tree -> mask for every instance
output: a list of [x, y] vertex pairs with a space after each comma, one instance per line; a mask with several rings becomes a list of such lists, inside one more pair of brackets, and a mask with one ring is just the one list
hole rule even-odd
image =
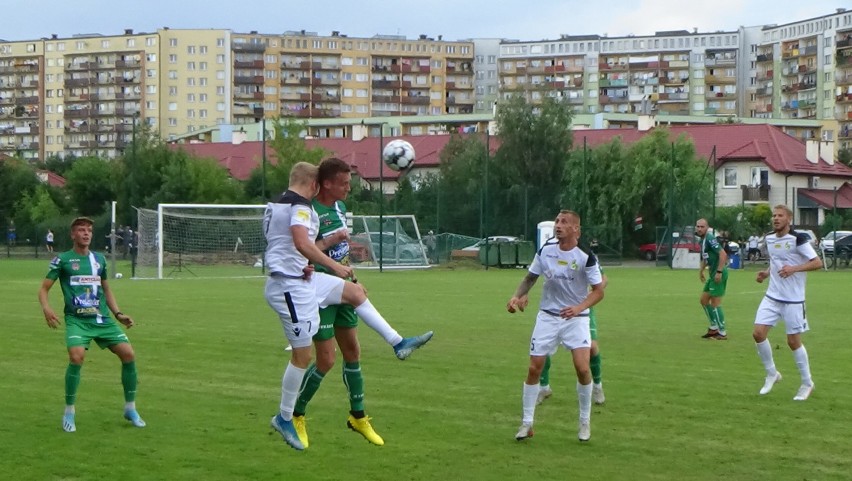
[[492, 175], [503, 180], [499, 190], [505, 194], [494, 206], [501, 207], [502, 216], [496, 218], [497, 224], [517, 215], [515, 232], [519, 231], [530, 238], [534, 238], [534, 229], [532, 223], [555, 217], [562, 203], [564, 173], [573, 142], [571, 129], [572, 111], [567, 101], [546, 96], [540, 105], [529, 104], [523, 96], [516, 95], [498, 106], [496, 118], [501, 144], [497, 152]]
[[[0, 161], [0, 205], [0, 223], [5, 227], [6, 225], [8, 221], [15, 218], [16, 214], [16, 202], [25, 195], [32, 195], [39, 184], [38, 179], [33, 169], [23, 160], [16, 158], [10, 158]], [[3, 230], [5, 234], [5, 228]]]
[[[436, 231], [459, 233], [472, 236], [479, 236], [480, 214], [479, 194], [482, 187], [482, 168], [485, 155], [484, 145], [478, 137], [452, 134], [449, 141], [440, 154], [440, 178], [435, 187], [435, 194]], [[424, 194], [431, 191], [425, 188], [421, 190]]]
[[70, 193], [73, 208], [81, 215], [96, 216], [105, 212], [107, 204], [116, 198], [113, 182], [112, 168], [107, 160], [96, 157], [85, 157], [76, 161], [67, 176], [66, 190]]
[[35, 223], [42, 223], [59, 217], [61, 213], [60, 207], [54, 201], [48, 187], [44, 185], [41, 185], [36, 188], [35, 193], [29, 206], [29, 212], [31, 220]]
[[838, 161], [849, 167], [852, 167], [852, 148], [844, 148], [839, 150], [838, 155]]
[[267, 198], [272, 193], [280, 193], [287, 189], [289, 182], [289, 175], [291, 168], [298, 162], [303, 161], [316, 165], [329, 154], [324, 149], [317, 147], [308, 149], [301, 134], [307, 130], [307, 124], [290, 118], [279, 118], [274, 121], [275, 135], [269, 142], [271, 148], [275, 153], [277, 163], [267, 166]]

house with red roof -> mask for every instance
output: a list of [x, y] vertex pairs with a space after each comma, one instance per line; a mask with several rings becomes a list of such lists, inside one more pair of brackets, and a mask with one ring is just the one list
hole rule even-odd
[[[847, 193], [852, 189], [852, 169], [835, 161], [832, 142], [814, 140], [802, 141], [785, 133], [778, 127], [765, 124], [711, 124], [707, 125], [681, 125], [668, 127], [672, 140], [682, 135], [693, 141], [698, 156], [710, 162], [716, 173], [717, 187], [716, 205], [725, 206], [760, 204], [785, 204], [795, 211], [795, 223], [802, 225], [817, 225], [823, 223], [826, 210], [833, 208], [835, 187], [840, 192], [838, 208], [843, 208]], [[385, 193], [392, 194], [396, 190], [399, 173], [391, 170], [381, 162], [381, 140], [375, 136], [357, 139], [347, 138], [306, 139], [307, 148], [320, 147], [350, 164], [365, 186], [378, 190], [380, 179]], [[241, 142], [238, 136], [234, 142], [177, 144], [173, 147], [183, 149], [197, 156], [214, 158], [237, 179], [246, 180], [253, 169], [260, 165], [262, 157], [261, 142]], [[415, 165], [409, 174], [413, 179], [439, 169], [441, 152], [450, 139], [449, 135], [407, 135], [393, 137], [410, 141], [418, 155]], [[619, 137], [626, 144], [634, 143], [649, 133], [651, 129], [591, 129], [573, 131], [575, 148], [582, 148], [584, 141], [591, 149]], [[267, 160], [275, 163], [275, 153], [267, 144]], [[491, 138], [491, 148], [494, 153], [499, 145], [499, 138]]]
[[[833, 208], [834, 188], [847, 192], [852, 181], [852, 169], [835, 161], [833, 142], [814, 140], [802, 141], [783, 132], [777, 127], [764, 124], [714, 124], [709, 125], [673, 126], [668, 129], [673, 139], [683, 135], [692, 140], [698, 156], [707, 160], [716, 171], [717, 191], [717, 205], [726, 206], [766, 203], [770, 205], [785, 204], [795, 211], [795, 223], [803, 225], [817, 225], [823, 223], [826, 210]], [[618, 138], [629, 144], [642, 138], [648, 132], [635, 129], [574, 130], [574, 145], [582, 147], [584, 139], [591, 148]]]

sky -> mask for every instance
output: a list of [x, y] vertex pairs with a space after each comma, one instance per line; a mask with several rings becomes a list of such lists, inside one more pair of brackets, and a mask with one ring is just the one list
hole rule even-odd
[[[137, 32], [152, 32], [165, 26], [172, 28], [225, 28], [242, 34], [253, 30], [271, 34], [302, 30], [328, 35], [335, 30], [352, 37], [370, 37], [377, 34], [390, 34], [416, 38], [422, 33], [434, 38], [441, 34], [446, 41], [473, 38], [500, 38], [520, 40], [556, 39], [561, 35], [606, 34], [610, 36], [649, 35], [662, 30], [692, 30], [696, 28], [701, 32], [730, 31], [742, 26], [759, 26], [769, 24], [783, 24], [834, 13], [837, 7], [852, 8], [847, 0], [707, 0], [703, 1], [685, 0], [524, 0], [363, 0], [351, 1], [309, 0], [251, 0], [242, 2], [218, 0], [3, 0], [3, 20], [0, 24], [0, 39], [13, 41], [49, 37], [53, 33], [65, 38], [78, 33], [122, 34], [127, 27]], [[139, 5], [134, 8], [121, 8], [126, 5]]]

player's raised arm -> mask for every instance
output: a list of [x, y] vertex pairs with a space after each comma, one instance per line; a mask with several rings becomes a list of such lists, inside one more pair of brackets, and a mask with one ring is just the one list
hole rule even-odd
[[291, 225], [290, 228], [296, 249], [310, 261], [315, 264], [321, 265], [338, 277], [347, 278], [352, 276], [352, 270], [350, 267], [339, 264], [323, 253], [314, 241], [310, 239], [307, 228], [301, 225]]

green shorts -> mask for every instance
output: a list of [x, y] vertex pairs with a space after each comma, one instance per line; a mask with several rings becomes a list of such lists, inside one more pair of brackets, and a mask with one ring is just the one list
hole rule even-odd
[[708, 292], [711, 297], [723, 297], [725, 294], [728, 277], [728, 269], [723, 269], [721, 281], [722, 282], [716, 283], [714, 279], [715, 275], [715, 271], [706, 281], [703, 292]]
[[598, 338], [597, 334], [596, 317], [595, 309], [591, 307], [589, 316], [590, 328], [590, 335], [592, 341], [596, 341]]
[[321, 341], [328, 340], [334, 337], [335, 327], [348, 328], [356, 328], [358, 321], [358, 317], [353, 307], [348, 304], [338, 304], [319, 309], [320, 319], [320, 326], [318, 332], [313, 336], [314, 341]]
[[87, 349], [93, 339], [101, 349], [107, 348], [120, 343], [129, 343], [129, 339], [118, 324], [113, 322], [105, 324], [97, 324], [70, 319], [66, 318], [66, 327], [65, 332], [67, 348], [82, 346]]

